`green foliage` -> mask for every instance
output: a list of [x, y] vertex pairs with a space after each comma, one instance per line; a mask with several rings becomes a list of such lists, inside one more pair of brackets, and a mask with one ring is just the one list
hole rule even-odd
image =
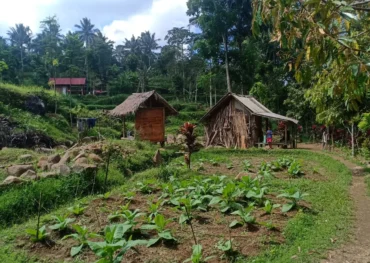
[[66, 217], [68, 216], [53, 216], [53, 218], [56, 224], [48, 227], [53, 230], [62, 231], [66, 229], [67, 229], [69, 224], [75, 221], [75, 219], [69, 218]]
[[248, 207], [243, 209], [243, 208], [240, 209], [231, 213], [233, 215], [239, 215], [241, 219], [241, 221], [236, 220], [232, 221], [229, 225], [230, 228], [232, 228], [238, 225], [251, 224], [255, 224], [256, 222], [256, 220], [254, 216], [252, 216], [252, 211], [254, 210], [254, 206], [252, 205], [251, 205]]
[[67, 210], [77, 216], [79, 216], [83, 214], [87, 207], [88, 206], [84, 206], [80, 203], [77, 204], [73, 206], [68, 208]]
[[293, 177], [298, 177], [302, 175], [303, 175], [302, 166], [301, 168], [301, 163], [298, 161], [294, 160], [290, 165], [288, 169], [288, 174]]
[[26, 229], [26, 233], [30, 236], [31, 240], [31, 241], [36, 242], [41, 242], [45, 240], [49, 235], [50, 234], [46, 232], [46, 226], [41, 226], [38, 231], [35, 229]]
[[203, 255], [202, 246], [199, 244], [192, 246], [192, 254], [190, 258], [185, 260], [184, 262], [201, 263], [207, 262], [213, 258], [211, 255], [211, 257], [207, 257], [203, 259]]
[[270, 200], [266, 200], [264, 204], [263, 210], [267, 213], [265, 214], [271, 214], [273, 210], [274, 209], [280, 207], [280, 205], [278, 204], [273, 204]]
[[246, 160], [244, 161], [243, 162], [243, 168], [245, 172], [248, 172], [252, 167], [252, 163], [251, 165], [250, 161]]
[[161, 214], [157, 214], [154, 219], [154, 225], [142, 225], [140, 229], [145, 230], [156, 230], [158, 237], [153, 239], [149, 239], [147, 246], [149, 247], [154, 245], [160, 241], [161, 240], [175, 242], [177, 241], [173, 236], [170, 229], [166, 229], [167, 224], [172, 221], [166, 220], [164, 216]]
[[94, 233], [89, 233], [89, 231], [86, 226], [74, 225], [71, 227], [77, 232], [75, 233], [64, 236], [62, 240], [68, 239], [71, 238], [78, 242], [79, 245], [77, 246], [72, 247], [70, 253], [71, 257], [74, 257], [80, 253], [81, 253], [82, 249], [88, 245], [88, 238], [91, 237], [98, 237], [100, 236]]
[[291, 201], [290, 202], [282, 206], [282, 212], [284, 213], [288, 212], [293, 209], [297, 207], [299, 201], [303, 200], [303, 198], [309, 195], [307, 193], [303, 193], [298, 190], [294, 188], [290, 188], [283, 193], [278, 196], [278, 197], [282, 197], [287, 199]]

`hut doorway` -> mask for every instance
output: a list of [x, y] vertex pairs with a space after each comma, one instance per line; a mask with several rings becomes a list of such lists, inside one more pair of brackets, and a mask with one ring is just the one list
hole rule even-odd
[[153, 142], [165, 142], [165, 108], [144, 108], [137, 111], [136, 116], [135, 124], [135, 128], [137, 135], [141, 140], [145, 140]]

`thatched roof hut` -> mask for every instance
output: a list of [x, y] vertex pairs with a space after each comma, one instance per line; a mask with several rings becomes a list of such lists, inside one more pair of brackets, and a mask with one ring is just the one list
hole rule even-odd
[[135, 93], [128, 97], [123, 103], [119, 105], [114, 109], [109, 112], [109, 115], [116, 117], [123, 117], [131, 114], [135, 114], [140, 108], [148, 108], [163, 107], [165, 110], [166, 116], [177, 115], [178, 113], [166, 100], [155, 91], [149, 91], [151, 92], [139, 93]]
[[121, 104], [111, 111], [109, 113], [110, 116], [119, 117], [123, 118], [123, 135], [126, 136], [125, 121], [125, 117], [131, 114], [135, 114], [135, 137], [144, 140], [155, 142], [164, 142], [165, 138], [165, 120], [167, 116], [177, 115], [178, 113], [164, 98], [154, 91], [143, 93], [135, 93], [130, 96]]
[[207, 146], [211, 146], [220, 145], [229, 148], [231, 147], [244, 148], [252, 147], [263, 141], [263, 133], [262, 129], [263, 125], [262, 118], [269, 119], [284, 121], [286, 124], [285, 136], [284, 141], [280, 143], [286, 147], [290, 142], [293, 149], [296, 143], [292, 141], [288, 141], [288, 125], [291, 128], [294, 135], [296, 123], [298, 124], [297, 120], [274, 113], [252, 96], [237, 95], [232, 93], [228, 93], [208, 112], [204, 115], [200, 121], [205, 123], [206, 129]]

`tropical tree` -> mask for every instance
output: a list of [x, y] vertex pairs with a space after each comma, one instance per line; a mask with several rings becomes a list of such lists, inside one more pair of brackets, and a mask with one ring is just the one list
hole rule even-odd
[[152, 34], [148, 31], [141, 33], [140, 42], [141, 49], [144, 57], [144, 61], [149, 69], [152, 65], [153, 60], [156, 56], [154, 52], [155, 51], [159, 49], [160, 47], [158, 44], [159, 39], [156, 38], [155, 33]]
[[20, 54], [21, 69], [22, 73], [22, 77], [23, 79], [24, 67], [24, 57], [26, 48], [28, 47], [31, 41], [32, 37], [32, 33], [31, 29], [23, 24], [16, 24], [15, 27], [11, 27], [9, 31], [7, 33], [10, 39], [11, 45], [16, 47], [19, 50]]

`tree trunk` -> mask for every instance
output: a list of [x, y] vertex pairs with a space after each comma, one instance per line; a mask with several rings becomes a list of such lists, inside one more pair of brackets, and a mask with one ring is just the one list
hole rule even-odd
[[351, 130], [351, 140], [352, 144], [351, 142], [352, 146], [351, 144], [352, 148], [352, 157], [355, 157], [355, 147], [354, 132], [354, 123], [352, 123]]
[[21, 61], [22, 75], [21, 80], [23, 85], [24, 70], [24, 66], [23, 55], [23, 47], [22, 45], [20, 50], [21, 52]]
[[198, 88], [197, 82], [197, 78], [196, 76], [195, 83], [195, 103], [197, 103]]
[[225, 64], [226, 72], [227, 84], [228, 92], [232, 92], [231, 82], [230, 78], [229, 69], [228, 52], [228, 43], [227, 34], [224, 34], [223, 37], [223, 41], [225, 52]]
[[184, 57], [184, 49], [182, 44], [182, 52], [181, 54], [182, 58], [181, 56], [182, 64], [182, 77], [183, 93], [184, 98], [185, 96], [185, 72]]
[[88, 69], [88, 58], [86, 53], [85, 62], [86, 78], [86, 89], [87, 93], [89, 91], [89, 87], [88, 84], [89, 86], [88, 82], [89, 84], [88, 78], [89, 74]]
[[209, 92], [210, 98], [210, 107], [214, 106], [213, 105], [212, 100], [212, 75], [211, 73], [210, 80], [210, 88]]

